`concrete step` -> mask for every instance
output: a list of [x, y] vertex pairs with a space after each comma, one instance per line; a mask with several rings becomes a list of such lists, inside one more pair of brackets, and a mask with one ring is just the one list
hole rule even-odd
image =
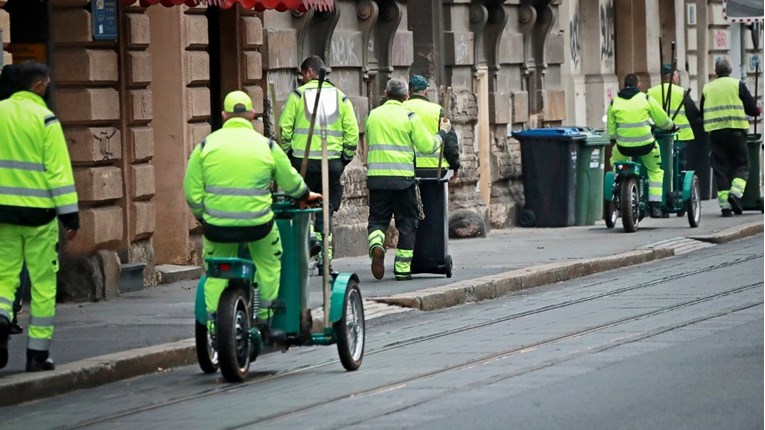
[[162, 265], [157, 265], [155, 268], [158, 280], [158, 284], [165, 284], [185, 280], [195, 280], [200, 278], [203, 273], [202, 268], [198, 266], [185, 266], [179, 265], [166, 264]]

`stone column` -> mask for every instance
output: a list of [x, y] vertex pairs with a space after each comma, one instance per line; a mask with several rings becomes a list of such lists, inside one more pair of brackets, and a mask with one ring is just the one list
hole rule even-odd
[[7, 11], [3, 10], [3, 6], [8, 2], [5, 0], [0, 0], [0, 32], [2, 32], [2, 36], [0, 39], [0, 55], [2, 55], [2, 64], [9, 64], [12, 62], [12, 58], [11, 54], [4, 49], [6, 44], [10, 43], [10, 19], [9, 15]]
[[202, 257], [199, 239], [200, 231], [185, 202], [182, 183], [188, 158], [195, 145], [202, 141], [211, 130], [207, 121], [210, 116], [209, 71], [209, 58], [205, 50], [208, 44], [207, 23], [203, 8], [188, 9], [184, 6], [168, 8], [156, 6], [145, 10], [150, 22], [151, 41], [148, 51], [151, 56], [152, 83], [150, 87], [156, 107], [151, 125], [156, 146], [152, 145], [157, 175], [155, 200], [161, 202], [162, 211], [156, 219], [155, 247], [158, 263], [186, 264], [191, 263], [200, 263]]
[[580, 0], [580, 7], [582, 35], [582, 46], [593, 47], [582, 50], [582, 70], [585, 80], [586, 108], [585, 124], [597, 128], [605, 128], [602, 118], [606, 113], [610, 102], [616, 95], [620, 86], [616, 74], [616, 56], [618, 49], [617, 42], [624, 31], [619, 27], [619, 38], [615, 33], [615, 11], [614, 0]]

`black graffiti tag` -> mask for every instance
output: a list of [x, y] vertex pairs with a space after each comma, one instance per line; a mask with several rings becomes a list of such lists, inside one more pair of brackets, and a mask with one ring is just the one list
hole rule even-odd
[[571, 59], [575, 68], [578, 68], [581, 60], [581, 39], [579, 14], [578, 9], [574, 15], [571, 19], [570, 24], [570, 43]]
[[613, 61], [615, 53], [614, 27], [615, 15], [613, 4], [613, 0], [608, 0], [600, 4], [600, 22], [601, 44], [601, 60]]

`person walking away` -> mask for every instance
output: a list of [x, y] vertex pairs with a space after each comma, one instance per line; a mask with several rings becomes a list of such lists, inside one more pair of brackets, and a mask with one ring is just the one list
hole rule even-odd
[[[330, 221], [328, 240], [328, 256], [331, 271], [333, 231], [332, 216], [338, 211], [342, 201], [343, 186], [341, 180], [344, 169], [352, 160], [356, 153], [359, 136], [358, 125], [351, 100], [330, 81], [324, 80], [322, 86], [320, 98], [325, 111], [330, 111], [326, 126], [327, 141]], [[308, 136], [315, 97], [318, 91], [319, 74], [326, 66], [319, 56], [310, 56], [305, 59], [299, 68], [303, 85], [292, 92], [288, 98], [279, 121], [283, 148], [290, 155], [294, 167], [299, 170], [308, 145]], [[304, 180], [311, 190], [322, 190], [322, 180], [321, 159], [322, 155], [321, 136], [321, 125], [317, 117], [311, 141], [307, 169]], [[317, 215], [313, 227], [316, 237], [320, 242], [323, 237], [323, 217]], [[323, 265], [321, 251], [317, 250], [317, 267], [322, 275]]]
[[672, 121], [656, 100], [640, 91], [640, 78], [635, 74], [628, 74], [624, 80], [624, 86], [610, 104], [607, 115], [607, 126], [609, 134], [616, 142], [612, 151], [611, 164], [621, 161], [628, 161], [632, 157], [639, 157], [647, 171], [649, 186], [648, 197], [651, 217], [659, 218], [663, 216], [661, 208], [664, 171], [661, 168], [661, 156], [649, 123], [650, 118], [656, 126], [664, 130], [671, 130], [675, 127]]
[[[287, 194], [299, 201], [316, 201], [322, 195], [311, 192], [280, 147], [273, 141], [255, 131], [252, 122], [256, 115], [250, 97], [242, 91], [233, 91], [224, 98], [223, 127], [209, 135], [192, 151], [183, 183], [186, 200], [195, 218], [202, 224], [205, 258], [219, 258], [238, 257], [239, 243], [246, 243], [253, 262], [257, 269], [255, 275], [260, 295], [259, 325], [267, 330], [273, 312], [271, 306], [279, 293], [282, 246], [272, 210], [271, 180], [275, 181]], [[208, 329], [212, 330], [220, 297], [227, 284], [225, 279], [208, 278], [204, 286], [206, 310], [208, 314]]]
[[78, 202], [70, 159], [61, 125], [54, 113], [48, 109], [44, 100], [51, 80], [49, 67], [33, 61], [15, 65], [17, 89], [7, 100], [0, 102], [0, 166], [0, 247], [5, 252], [0, 261], [0, 368], [5, 367], [8, 359], [7, 350], [12, 308], [23, 263], [26, 262], [32, 286], [28, 335], [26, 371], [54, 370], [55, 365], [49, 353], [53, 335], [56, 298], [56, 274], [59, 268], [57, 250], [59, 246], [59, 219], [66, 230], [66, 239], [74, 238], [79, 228]]
[[446, 120], [436, 136], [427, 130], [418, 115], [403, 105], [408, 96], [407, 82], [399, 79], [392, 79], [387, 82], [385, 93], [387, 100], [383, 105], [372, 110], [367, 118], [365, 127], [368, 147], [367, 184], [369, 191], [368, 239], [372, 274], [377, 280], [384, 277], [384, 252], [385, 233], [393, 215], [399, 235], [394, 266], [395, 280], [411, 280], [411, 265], [419, 217], [419, 202], [414, 169], [414, 150], [427, 155], [437, 151], [448, 133], [450, 125]]
[[[431, 102], [428, 98], [428, 82], [426, 78], [420, 75], [411, 75], [409, 82], [409, 88], [410, 96], [403, 104], [418, 115], [428, 131], [434, 135], [438, 133], [442, 119], [447, 118], [446, 114], [439, 104]], [[450, 168], [453, 172], [453, 179], [457, 176], [460, 166], [458, 139], [455, 132], [452, 128], [447, 135], [444, 145], [442, 163], [443, 177]], [[440, 149], [432, 154], [427, 154], [416, 152], [415, 162], [416, 176], [435, 178], [438, 173], [438, 165], [440, 154]]]
[[[693, 131], [691, 127], [691, 122], [700, 119], [700, 112], [696, 105], [690, 97], [690, 93], [687, 97], [682, 87], [678, 85], [680, 81], [680, 76], [678, 71], [672, 69], [672, 65], [667, 64], [662, 65], [662, 83], [651, 88], [646, 93], [657, 101], [662, 101], [662, 94], [671, 104], [669, 107], [669, 114], [673, 116], [676, 111], [677, 113], [673, 121], [678, 131], [676, 140], [679, 151], [678, 156], [680, 171], [686, 170], [688, 146], [694, 144], [695, 138]], [[668, 95], [671, 91], [671, 97]]]
[[732, 69], [728, 60], [718, 60], [715, 66], [716, 79], [704, 86], [700, 106], [705, 131], [710, 132], [711, 148], [711, 162], [717, 187], [717, 199], [723, 217], [731, 217], [732, 213], [741, 214], [743, 210], [741, 203], [749, 173], [749, 157], [747, 145], [747, 134], [749, 127], [747, 115], [757, 117], [762, 112], [744, 83], [730, 76]]

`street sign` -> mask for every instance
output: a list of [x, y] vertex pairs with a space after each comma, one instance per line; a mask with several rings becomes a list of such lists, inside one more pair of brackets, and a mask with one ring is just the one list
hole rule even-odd
[[94, 40], [109, 40], [113, 41], [117, 39], [117, 0], [91, 0], [91, 10], [92, 34]]

